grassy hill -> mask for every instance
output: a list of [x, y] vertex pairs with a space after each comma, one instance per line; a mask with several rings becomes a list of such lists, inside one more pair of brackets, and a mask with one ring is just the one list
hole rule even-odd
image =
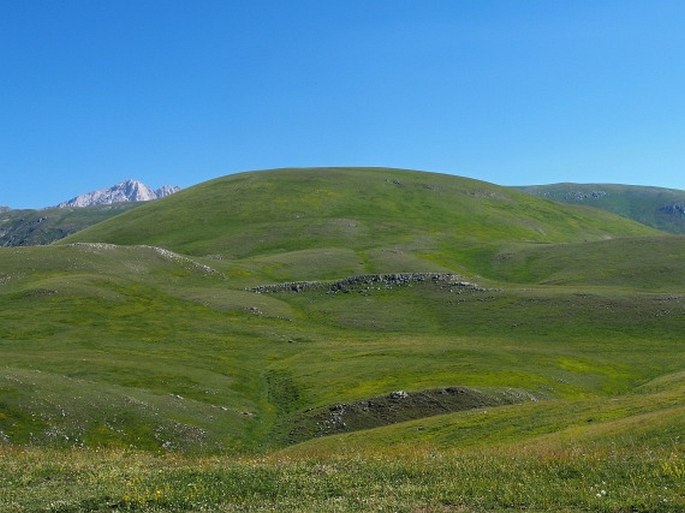
[[421, 512], [604, 511], [671, 512], [685, 509], [685, 449], [682, 438], [685, 307], [685, 280], [680, 259], [685, 241], [603, 211], [564, 205], [478, 181], [419, 172], [381, 169], [308, 169], [245, 173], [208, 182], [103, 222], [50, 247], [0, 248], [0, 511], [386, 511]]
[[656, 234], [653, 230], [611, 215], [562, 206], [510, 189], [474, 180], [446, 175], [391, 169], [326, 168], [322, 169], [288, 169], [231, 175], [190, 188], [162, 201], [144, 205], [120, 218], [99, 224], [70, 237], [66, 241], [100, 241], [118, 244], [154, 244], [189, 255], [219, 257], [226, 260], [246, 260], [248, 268], [290, 269], [288, 273], [274, 274], [278, 280], [311, 278], [312, 267], [322, 277], [340, 277], [342, 273], [426, 270], [444, 268], [461, 269], [472, 264], [483, 250], [506, 241], [559, 242], [600, 239], [621, 236]]
[[586, 205], [612, 212], [664, 231], [679, 234], [685, 234], [685, 191], [665, 188], [611, 184], [580, 184], [563, 183], [547, 185], [520, 187], [517, 189], [542, 197], [568, 204]]
[[136, 207], [138, 204], [128, 203], [78, 208], [49, 208], [37, 210], [16, 210], [0, 207], [0, 247], [15, 246], [45, 245], [65, 237], [70, 234]]

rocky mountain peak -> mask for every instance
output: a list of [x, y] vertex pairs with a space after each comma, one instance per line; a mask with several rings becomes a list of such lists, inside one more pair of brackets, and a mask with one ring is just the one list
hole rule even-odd
[[160, 198], [168, 196], [177, 192], [181, 190], [182, 189], [178, 186], [174, 186], [164, 185], [154, 191], [157, 196], [157, 198]]
[[153, 190], [145, 184], [137, 180], [129, 179], [108, 188], [101, 189], [77, 196], [67, 201], [61, 203], [56, 206], [61, 208], [70, 207], [83, 207], [97, 205], [110, 204], [124, 202], [135, 202], [152, 200], [164, 197], [179, 191], [181, 187], [165, 185], [156, 190]]

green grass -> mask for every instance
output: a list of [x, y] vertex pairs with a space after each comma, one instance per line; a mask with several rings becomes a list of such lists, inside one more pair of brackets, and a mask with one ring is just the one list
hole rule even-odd
[[[683, 240], [592, 209], [566, 207], [486, 183], [439, 175], [383, 169], [331, 169], [249, 173], [212, 181], [98, 224], [55, 246], [0, 249], [0, 511], [149, 511], [546, 511], [682, 511], [685, 329], [685, 277], [679, 263]], [[458, 272], [482, 288], [456, 286], [430, 280], [390, 288], [359, 286], [338, 294], [317, 286], [301, 292], [254, 293], [247, 287], [294, 280], [335, 280], [355, 273]], [[441, 401], [439, 389], [467, 386], [478, 408], [462, 411], [463, 402]], [[341, 407], [357, 412], [333, 430], [321, 427]], [[392, 391], [408, 391], [413, 399], [402, 404], [387, 398]], [[507, 394], [518, 394], [525, 402], [502, 405]], [[364, 413], [369, 400], [381, 406], [379, 414]]]
[[[288, 421], [288, 416], [340, 402], [364, 400], [401, 389], [415, 391], [455, 385], [523, 389], [542, 397], [576, 399], [617, 396], [661, 375], [682, 370], [683, 356], [680, 334], [685, 326], [685, 306], [671, 295], [646, 291], [538, 287], [534, 288], [450, 289], [428, 282], [405, 287], [334, 294], [315, 289], [301, 293], [257, 294], [231, 288], [231, 279], [194, 264], [190, 260], [165, 258], [152, 248], [79, 246], [0, 251], [6, 279], [0, 299], [0, 342], [4, 358], [3, 403], [8, 412], [0, 424], [5, 435], [22, 443], [69, 446], [88, 439], [93, 446], [121, 445], [162, 449], [165, 441], [154, 431], [176, 423], [190, 433], [176, 444], [185, 451], [216, 452], [225, 447], [242, 452], [259, 452], [273, 446], [272, 432]], [[128, 421], [101, 439], [102, 425], [112, 409], [124, 413]], [[47, 412], [37, 428], [32, 423], [37, 411]], [[71, 433], [68, 439], [53, 436], [53, 430]], [[191, 444], [196, 429], [203, 433], [201, 440]], [[15, 379], [32, 382], [31, 387], [17, 385]], [[40, 405], [31, 401], [41, 395]]]
[[340, 456], [271, 457], [263, 459], [212, 458], [206, 459], [163, 457], [125, 451], [48, 453], [35, 451], [0, 450], [0, 507], [9, 513], [46, 511], [55, 512], [123, 511], [164, 512], [215, 511], [223, 512], [252, 511], [307, 512], [311, 511], [390, 512], [422, 513], [427, 512], [576, 512], [580, 511], [658, 513], [678, 512], [685, 508], [683, 482], [685, 469], [682, 450], [672, 447], [655, 450], [641, 445], [632, 444], [609, 449], [599, 446], [574, 446], [447, 451], [399, 450], [387, 453], [374, 451]]
[[685, 238], [681, 236], [662, 236], [618, 239], [580, 243], [546, 245], [542, 246], [518, 245], [505, 247], [492, 257], [482, 261], [480, 270], [484, 275], [509, 282], [536, 283], [551, 285], [588, 285], [620, 287], [630, 290], [638, 289], [681, 292], [685, 281], [685, 270], [682, 265], [682, 255], [685, 248]]

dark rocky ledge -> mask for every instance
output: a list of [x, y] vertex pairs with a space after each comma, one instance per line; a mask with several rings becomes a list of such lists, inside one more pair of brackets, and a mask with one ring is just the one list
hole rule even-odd
[[330, 293], [347, 292], [354, 290], [387, 289], [425, 282], [430, 282], [453, 289], [469, 289], [479, 291], [488, 290], [474, 283], [465, 281], [463, 276], [449, 273], [433, 273], [417, 272], [415, 273], [371, 274], [351, 276], [337, 281], [300, 281], [258, 286], [245, 289], [252, 292], [261, 293], [290, 292], [297, 293], [312, 290], [326, 291]]
[[536, 401], [542, 398], [526, 390], [509, 388], [491, 389], [477, 389], [459, 386], [411, 392], [400, 390], [385, 395], [348, 403], [339, 403], [317, 408], [311, 408], [292, 415], [284, 427], [283, 440], [290, 444], [322, 436], [373, 428], [401, 422], [461, 411], [487, 408]]

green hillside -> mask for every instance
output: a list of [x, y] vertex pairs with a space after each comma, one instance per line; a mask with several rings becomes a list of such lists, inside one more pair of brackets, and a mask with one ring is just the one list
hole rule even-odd
[[569, 204], [587, 205], [609, 211], [664, 231], [679, 234], [685, 234], [685, 191], [667, 188], [610, 184], [579, 184], [564, 183], [547, 185], [521, 187], [517, 189], [542, 197]]
[[441, 267], [461, 269], [484, 249], [504, 241], [561, 242], [658, 233], [615, 216], [559, 205], [516, 191], [479, 181], [446, 175], [390, 169], [325, 168], [321, 169], [290, 169], [244, 173], [225, 177], [190, 188], [162, 201], [144, 205], [120, 218], [99, 224], [70, 237], [66, 241], [100, 241], [118, 244], [154, 244], [189, 255], [218, 257], [231, 260], [250, 259], [249, 267], [291, 268], [291, 274], [275, 275], [277, 279], [306, 279], [314, 266], [320, 275], [339, 278], [342, 273], [426, 270]]
[[644, 289], [680, 292], [685, 282], [685, 269], [682, 264], [685, 251], [685, 236], [659, 236], [619, 239], [581, 243], [555, 244], [545, 246], [515, 245], [505, 247], [482, 266], [492, 278], [513, 282], [564, 285], [590, 285], [622, 287], [629, 290]]
[[134, 203], [121, 203], [117, 204], [77, 208], [49, 208], [37, 210], [28, 209], [24, 210], [15, 210], [0, 207], [0, 246], [19, 246], [42, 245], [48, 244], [97, 223], [115, 216], [139, 205]]
[[9, 512], [166, 511], [310, 511], [493, 512], [536, 511], [671, 512], [685, 509], [685, 453], [682, 398], [685, 363], [685, 276], [681, 263], [685, 240], [595, 209], [563, 205], [484, 182], [420, 172], [382, 169], [304, 169], [247, 173], [214, 180], [139, 207], [46, 247], [0, 248], [0, 510]]

